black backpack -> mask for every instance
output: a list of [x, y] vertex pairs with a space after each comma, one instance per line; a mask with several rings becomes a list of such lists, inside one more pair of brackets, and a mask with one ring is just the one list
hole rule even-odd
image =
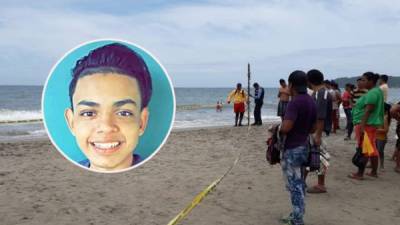
[[321, 160], [320, 159], [320, 152], [319, 147], [316, 147], [312, 139], [312, 137], [310, 134], [308, 141], [308, 160], [305, 166], [309, 167], [309, 171], [319, 171], [320, 169]]
[[280, 163], [281, 157], [280, 158], [281, 150], [280, 152], [281, 147], [280, 145], [282, 144], [279, 140], [278, 134], [279, 130], [279, 126], [276, 126], [272, 128], [272, 135], [267, 141], [266, 159], [269, 163], [270, 165], [274, 165], [278, 163]]

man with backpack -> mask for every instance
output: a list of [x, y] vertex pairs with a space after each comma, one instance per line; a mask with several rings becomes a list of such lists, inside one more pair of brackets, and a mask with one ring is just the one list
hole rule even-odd
[[307, 146], [309, 134], [313, 132], [315, 127], [316, 117], [317, 111], [315, 102], [307, 93], [307, 79], [306, 74], [302, 71], [293, 71], [288, 78], [289, 88], [292, 98], [287, 107], [280, 130], [280, 135], [286, 135], [286, 139], [283, 153], [281, 163], [282, 168], [286, 183], [287, 183], [286, 187], [290, 193], [291, 201], [293, 209], [288, 218], [281, 219], [283, 223], [294, 225], [304, 225], [303, 218], [305, 211], [305, 207], [304, 198], [305, 194], [304, 167], [308, 160], [308, 153]]

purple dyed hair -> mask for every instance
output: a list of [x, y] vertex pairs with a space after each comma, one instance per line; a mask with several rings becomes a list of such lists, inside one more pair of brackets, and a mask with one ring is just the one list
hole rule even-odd
[[141, 56], [126, 46], [118, 43], [112, 43], [93, 50], [87, 55], [77, 61], [75, 66], [72, 70], [72, 80], [69, 87], [69, 94], [72, 110], [73, 108], [73, 97], [78, 80], [85, 76], [97, 73], [115, 73], [131, 77], [137, 80], [140, 89], [141, 97], [141, 109], [147, 107], [152, 94], [152, 83], [150, 74], [145, 62]]

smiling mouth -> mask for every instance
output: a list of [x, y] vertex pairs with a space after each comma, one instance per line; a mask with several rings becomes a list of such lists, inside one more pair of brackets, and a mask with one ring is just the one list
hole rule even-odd
[[115, 142], [90, 142], [90, 144], [97, 153], [104, 154], [108, 154], [113, 153], [119, 150], [122, 143], [122, 142], [117, 141]]

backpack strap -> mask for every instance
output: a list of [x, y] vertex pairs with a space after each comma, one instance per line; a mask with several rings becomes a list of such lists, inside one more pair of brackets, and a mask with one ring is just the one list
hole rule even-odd
[[[328, 94], [329, 94], [327, 90], [325, 88], [324, 95], [324, 99], [326, 100], [328, 96]], [[317, 91], [315, 96], [315, 100], [318, 100], [318, 91]]]

